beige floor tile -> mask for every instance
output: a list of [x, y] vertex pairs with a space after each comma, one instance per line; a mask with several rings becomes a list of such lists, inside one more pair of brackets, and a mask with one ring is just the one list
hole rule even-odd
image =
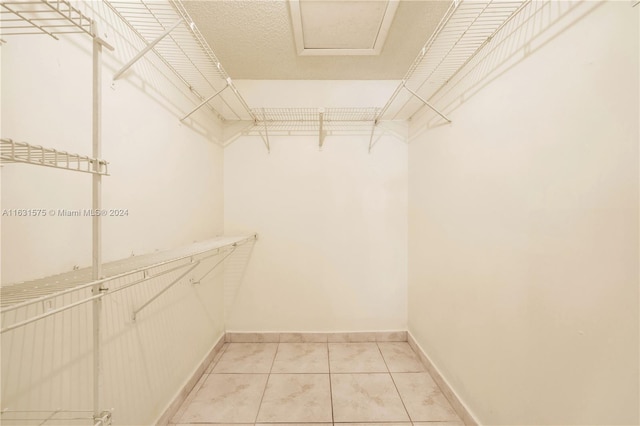
[[390, 343], [379, 342], [378, 345], [385, 361], [390, 372], [422, 372], [426, 370], [418, 357], [411, 348], [407, 342], [388, 342]]
[[416, 426], [465, 426], [463, 422], [461, 421], [445, 421], [443, 422], [437, 421], [435, 422], [414, 422], [413, 425]]
[[269, 379], [258, 415], [257, 422], [298, 422], [302, 423], [315, 422], [332, 422], [330, 378], [328, 374], [271, 374]]
[[365, 373], [388, 372], [387, 368], [376, 343], [328, 343], [329, 349], [330, 369], [331, 373]]
[[327, 343], [280, 343], [276, 355], [271, 373], [329, 373], [328, 356]]
[[195, 397], [198, 391], [202, 386], [206, 380], [208, 376], [207, 374], [203, 374], [189, 394], [187, 396], [182, 404], [171, 419], [173, 423], [178, 423], [180, 419], [184, 413], [188, 408]]
[[396, 389], [390, 375], [386, 374], [331, 374], [334, 417], [334, 422], [407, 422], [409, 418]]
[[439, 421], [461, 421], [442, 393], [428, 373], [393, 373], [393, 378], [412, 421], [424, 422]]
[[229, 343], [225, 351], [213, 369], [212, 373], [269, 373], [274, 359], [278, 344], [276, 343]]
[[264, 374], [211, 374], [206, 380], [180, 419], [180, 423], [207, 423], [251, 423], [255, 421], [268, 376]]

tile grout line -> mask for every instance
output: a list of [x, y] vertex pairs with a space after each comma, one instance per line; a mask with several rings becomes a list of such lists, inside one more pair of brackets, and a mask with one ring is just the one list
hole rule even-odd
[[383, 353], [381, 349], [380, 350], [379, 342], [375, 342], [378, 349], [387, 369], [393, 384], [400, 399], [410, 422], [413, 426], [413, 420], [410, 414], [409, 413], [403, 398], [400, 392], [393, 376], [388, 365]]
[[329, 346], [329, 342], [327, 341], [326, 345], [327, 351], [328, 371], [329, 375], [330, 395], [331, 412], [332, 420], [332, 424], [335, 424], [334, 410], [333, 401], [333, 394], [332, 385], [331, 370], [330, 355]]
[[[223, 341], [223, 344], [219, 352], [214, 357], [211, 363], [205, 370], [185, 399], [174, 415], [170, 420], [173, 420], [178, 413], [182, 408], [185, 403], [189, 402], [188, 407], [193, 403], [193, 400], [189, 400], [190, 396], [197, 394], [204, 384], [208, 379], [211, 374], [213, 374], [213, 370], [222, 357], [228, 346], [228, 344]], [[183, 411], [178, 420], [181, 421], [185, 413], [187, 408], [185, 408], [185, 411]], [[209, 367], [211, 367], [211, 371], [212, 372], [208, 373]], [[168, 424], [170, 425], [173, 423], [169, 422]]]
[[260, 411], [266, 392], [273, 367], [275, 363], [275, 359], [276, 359], [280, 344], [278, 338], [278, 340], [276, 348], [269, 371], [267, 375], [267, 379], [265, 383], [265, 384], [256, 415], [255, 422], [254, 420], [254, 425], [258, 423], [258, 419]]

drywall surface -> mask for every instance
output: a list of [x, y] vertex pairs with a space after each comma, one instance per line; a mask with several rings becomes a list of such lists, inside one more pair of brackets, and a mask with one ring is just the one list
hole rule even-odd
[[[223, 233], [223, 151], [215, 142], [221, 130], [212, 117], [200, 111], [184, 124], [178, 118], [199, 103], [152, 54], [146, 56], [113, 85], [110, 76], [139, 50], [142, 44], [109, 14], [105, 4], [88, 2], [84, 6], [97, 8], [93, 13], [117, 51], [103, 51], [103, 156], [109, 163], [109, 176], [103, 177], [103, 208], [125, 210], [124, 216], [108, 216], [103, 219], [104, 261], [171, 248], [210, 238]], [[223, 332], [222, 295], [222, 272], [214, 272], [198, 287], [182, 281], [142, 312], [135, 324], [130, 317], [134, 309], [180, 275], [180, 270], [104, 298], [103, 307], [101, 409], [114, 408], [113, 424], [152, 424]], [[69, 35], [58, 41], [46, 36], [10, 37], [2, 48], [2, 137], [91, 156], [91, 39], [84, 35]], [[91, 175], [22, 164], [10, 164], [2, 167], [2, 209], [42, 209], [48, 213], [46, 217], [2, 216], [2, 283], [7, 284], [91, 265], [91, 217], [62, 216], [61, 210], [91, 209]], [[2, 409], [92, 409], [91, 304], [86, 304], [17, 330], [2, 334]], [[119, 285], [138, 279], [140, 275], [115, 283]]]
[[638, 10], [628, 2], [533, 2], [529, 14], [517, 20], [511, 36], [489, 45], [491, 55], [475, 62], [434, 102], [453, 118], [452, 125], [438, 125], [431, 114], [412, 124], [409, 161], [409, 330], [482, 425], [638, 424], [639, 265], [638, 238], [639, 49]]
[[407, 189], [407, 148], [405, 143], [385, 135], [368, 155], [369, 136], [326, 136], [323, 149], [319, 150], [317, 136], [272, 136], [270, 155], [259, 137], [241, 137], [225, 150], [225, 232], [256, 231], [259, 236], [230, 306], [227, 331], [353, 331], [406, 329]]

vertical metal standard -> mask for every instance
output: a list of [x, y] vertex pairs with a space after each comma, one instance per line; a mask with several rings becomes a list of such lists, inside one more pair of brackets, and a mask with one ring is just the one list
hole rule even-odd
[[319, 112], [319, 148], [322, 149], [324, 141], [323, 129], [324, 113], [324, 109], [320, 107]]
[[179, 25], [184, 20], [178, 19], [171, 27], [166, 30], [159, 36], [151, 42], [135, 56], [126, 64], [118, 71], [114, 75], [113, 80], [115, 81], [135, 63], [165, 37]]
[[415, 92], [407, 87], [404, 83], [403, 87], [414, 96], [439, 115], [448, 122], [451, 123], [451, 120], [446, 116], [438, 110], [427, 101]]
[[[92, 99], [92, 136], [93, 158], [101, 158], [101, 100], [102, 94], [101, 87], [102, 45], [98, 37], [97, 23], [94, 22], [93, 31], [94, 30], [92, 64]], [[94, 214], [92, 218], [92, 280], [99, 280], [102, 274], [102, 243], [101, 216], [95, 213], [101, 209], [101, 184], [102, 176], [97, 173], [92, 176], [92, 207]], [[94, 422], [101, 417], [100, 402], [100, 369], [101, 365], [100, 354], [101, 349], [100, 332], [100, 324], [102, 305], [102, 298], [97, 298], [92, 301], [93, 321], [93, 410]], [[92, 287], [92, 292], [95, 297], [100, 294], [102, 286], [98, 284]], [[100, 166], [97, 161], [93, 164], [97, 171]]]

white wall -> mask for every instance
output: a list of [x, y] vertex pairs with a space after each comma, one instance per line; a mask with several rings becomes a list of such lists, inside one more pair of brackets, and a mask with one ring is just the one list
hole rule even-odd
[[[442, 106], [454, 122], [441, 127], [427, 115], [411, 126], [412, 140], [409, 151], [409, 330], [481, 424], [628, 424], [639, 424], [638, 232], [639, 54], [638, 7], [632, 9], [629, 2], [533, 2], [529, 9], [539, 12], [518, 20], [512, 38], [489, 46], [490, 55], [473, 63], [436, 104]], [[424, 123], [432, 128], [424, 133]]]
[[[369, 137], [366, 130], [364, 135], [327, 136], [320, 152], [317, 136], [270, 136], [270, 155], [259, 137], [242, 136], [225, 150], [225, 233], [257, 232], [259, 237], [230, 307], [227, 331], [353, 331], [406, 329], [407, 171], [407, 145], [392, 135], [384, 135], [368, 154]], [[282, 107], [357, 107], [383, 104], [395, 87], [395, 82], [355, 81], [239, 81], [238, 86], [250, 105]]]
[[[103, 178], [103, 208], [128, 209], [128, 216], [104, 218], [104, 262], [174, 247], [223, 234], [223, 151], [215, 142], [222, 131], [212, 116], [201, 110], [183, 125], [178, 118], [199, 103], [151, 53], [112, 85], [111, 77], [142, 45], [99, 3], [86, 3], [95, 9], [108, 41], [116, 46], [116, 52], [104, 51], [103, 84], [103, 158], [110, 162], [110, 176]], [[202, 286], [178, 285], [159, 300], [138, 323], [131, 323], [131, 311], [168, 282], [169, 275], [104, 299], [104, 337], [103, 408], [115, 408], [114, 424], [150, 424], [162, 411], [224, 331], [222, 274], [212, 274]], [[88, 36], [74, 35], [55, 40], [45, 36], [10, 37], [2, 48], [2, 137], [84, 154], [91, 155], [91, 42]], [[91, 387], [90, 316], [87, 305], [2, 336], [2, 404], [13, 409], [91, 408]], [[83, 267], [91, 264], [91, 218], [47, 216], [26, 218], [2, 217], [2, 284], [7, 284], [71, 270], [76, 265]], [[36, 208], [48, 210], [91, 208], [91, 175], [26, 165], [13, 164], [2, 167], [2, 209]]]

